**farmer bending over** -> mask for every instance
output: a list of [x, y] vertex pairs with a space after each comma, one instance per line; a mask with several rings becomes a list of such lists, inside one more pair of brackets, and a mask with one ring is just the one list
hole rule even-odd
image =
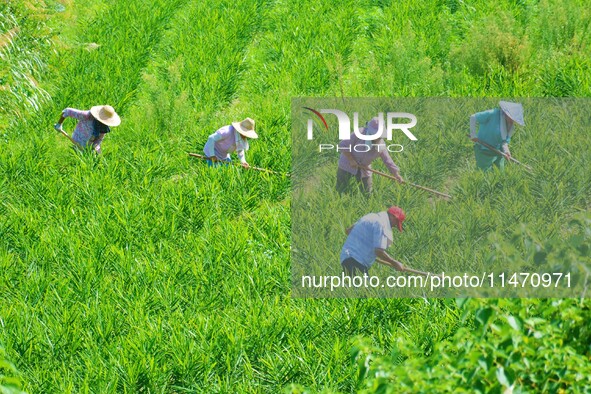
[[240, 122], [234, 122], [230, 125], [225, 126], [219, 129], [214, 133], [210, 135], [204, 147], [204, 153], [207, 158], [208, 165], [213, 166], [215, 162], [231, 162], [230, 153], [236, 151], [237, 155], [241, 162], [242, 167], [249, 167], [245, 157], [245, 153], [249, 148], [248, 139], [256, 139], [258, 136], [254, 129], [255, 127], [255, 121], [249, 117]]
[[53, 126], [57, 131], [64, 132], [62, 128], [62, 124], [66, 117], [76, 118], [78, 121], [72, 135], [72, 139], [82, 150], [90, 144], [96, 153], [101, 153], [101, 149], [100, 145], [104, 138], [105, 134], [110, 132], [110, 127], [115, 127], [121, 124], [120, 118], [115, 111], [112, 106], [107, 105], [93, 106], [90, 110], [81, 110], [70, 108], [64, 109], [58, 122]]
[[[496, 108], [474, 114], [470, 117], [470, 138], [475, 142], [474, 147], [475, 157], [478, 168], [487, 171], [491, 169], [493, 164], [500, 169], [504, 170], [505, 159], [509, 160], [511, 156], [508, 145], [514, 132], [514, 123], [524, 126], [523, 109], [522, 105], [519, 103], [500, 101], [499, 108]], [[503, 155], [494, 152], [482, 144], [477, 143], [477, 139], [503, 153]], [[478, 122], [478, 131], [476, 131], [476, 126]]]
[[[383, 138], [366, 141], [362, 140], [352, 133], [349, 140], [342, 140], [339, 144], [339, 151], [341, 152], [338, 164], [336, 190], [341, 194], [349, 190], [351, 179], [355, 178], [357, 184], [361, 184], [362, 190], [366, 196], [370, 196], [372, 189], [372, 173], [363, 167], [371, 168], [371, 164], [377, 157], [381, 158], [383, 162], [398, 182], [403, 182], [399, 168], [393, 161], [389, 154]], [[375, 135], [378, 131], [378, 118], [376, 117], [367, 123], [365, 128], [362, 131], [364, 135]]]
[[395, 260], [386, 253], [386, 249], [392, 244], [393, 238], [392, 229], [396, 227], [402, 233], [402, 224], [405, 219], [405, 214], [403, 210], [396, 206], [392, 206], [386, 211], [375, 213], [370, 213], [364, 216], [360, 219], [351, 227], [346, 230], [348, 236], [342, 249], [340, 255], [341, 265], [346, 275], [351, 276], [356, 275], [358, 270], [361, 275], [366, 274], [377, 258], [380, 263], [390, 266], [399, 271], [403, 271], [407, 270], [403, 264]]

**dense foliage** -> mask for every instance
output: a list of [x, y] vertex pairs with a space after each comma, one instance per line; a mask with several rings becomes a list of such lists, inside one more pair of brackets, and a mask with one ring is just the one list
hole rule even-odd
[[[591, 391], [591, 331], [588, 322], [591, 317], [591, 310], [588, 305], [573, 299], [551, 300], [517, 300], [499, 299], [491, 302], [457, 299], [456, 303], [460, 306], [462, 326], [453, 335], [427, 349], [420, 344], [403, 337], [395, 341], [387, 352], [376, 348], [368, 340], [360, 339], [352, 351], [352, 357], [358, 366], [359, 387], [361, 392], [395, 393], [400, 392], [475, 392], [482, 393], [571, 392], [585, 393]], [[451, 302], [446, 306], [455, 309]]]

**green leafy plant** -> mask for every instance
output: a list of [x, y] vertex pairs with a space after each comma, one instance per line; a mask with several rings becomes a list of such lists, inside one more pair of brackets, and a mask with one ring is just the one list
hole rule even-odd
[[17, 372], [16, 367], [12, 363], [7, 360], [6, 354], [4, 348], [0, 346], [0, 393], [5, 394], [27, 394], [23, 391], [21, 391], [21, 381], [17, 376]]
[[591, 313], [588, 303], [572, 299], [554, 300], [497, 300], [493, 302], [459, 299], [457, 303], [463, 327], [457, 330], [453, 336], [438, 343], [432, 353], [427, 355], [421, 347], [406, 338], [401, 338], [393, 344], [391, 352], [385, 353], [365, 340], [359, 340], [353, 349], [352, 356], [358, 368], [358, 387], [361, 392], [393, 393], [402, 391], [423, 392], [446, 392], [513, 393], [537, 391], [542, 392], [587, 392], [591, 384], [591, 364], [589, 364], [591, 332], [587, 323]]

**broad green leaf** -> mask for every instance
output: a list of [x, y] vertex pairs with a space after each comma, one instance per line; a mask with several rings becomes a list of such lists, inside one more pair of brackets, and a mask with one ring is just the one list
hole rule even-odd
[[479, 323], [479, 326], [484, 327], [488, 322], [493, 313], [493, 309], [491, 308], [479, 308], [476, 312], [475, 316], [475, 320]]
[[471, 298], [455, 298], [456, 306], [460, 309], [462, 309], [470, 299]]
[[508, 323], [514, 330], [518, 331], [522, 331], [523, 329], [523, 324], [520, 318], [512, 315], [508, 315], [507, 318]]
[[503, 367], [501, 366], [496, 369], [496, 376], [498, 381], [501, 385], [505, 387], [509, 387], [511, 385], [505, 373], [505, 371]]

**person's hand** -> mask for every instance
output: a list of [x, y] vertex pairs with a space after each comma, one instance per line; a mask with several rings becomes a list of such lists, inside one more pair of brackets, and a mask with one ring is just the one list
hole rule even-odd
[[250, 166], [247, 162], [243, 162], [242, 161], [241, 166], [245, 168], [249, 168]]
[[507, 160], [510, 160], [511, 156], [511, 154], [507, 143], [504, 143], [502, 147], [502, 150], [504, 155]]
[[399, 172], [394, 173], [393, 175], [397, 182], [402, 183], [404, 183], [404, 181]]
[[349, 164], [353, 169], [354, 167], [354, 169], [359, 167], [359, 164], [354, 160], [349, 160]]
[[213, 162], [217, 162], [218, 160], [216, 156], [210, 156], [212, 157], [207, 157], [207, 159]]
[[54, 126], [54, 129], [57, 131], [63, 132], [61, 131], [63, 131], [62, 126], [62, 124], [58, 123], [57, 122]]

